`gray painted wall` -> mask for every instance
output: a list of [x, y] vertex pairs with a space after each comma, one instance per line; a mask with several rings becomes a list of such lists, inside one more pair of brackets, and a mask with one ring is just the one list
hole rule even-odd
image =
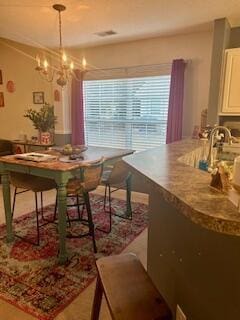
[[240, 27], [236, 27], [231, 29], [230, 42], [230, 46], [228, 47], [232, 48], [236, 48], [240, 47]]
[[60, 146], [62, 146], [66, 144], [70, 144], [71, 142], [71, 134], [56, 134], [55, 133], [54, 138], [55, 145]]
[[221, 70], [222, 66], [223, 56], [225, 49], [229, 48], [230, 42], [231, 29], [227, 19], [224, 18], [222, 19], [215, 20], [214, 25], [214, 33], [212, 53], [211, 71], [210, 82], [209, 100], [208, 111], [208, 124], [212, 125], [218, 123], [218, 118], [219, 96], [220, 88]]
[[174, 313], [176, 310], [176, 305], [179, 304], [189, 320], [236, 320], [240, 318], [240, 237], [221, 234], [213, 231], [208, 230], [192, 222], [186, 217], [163, 199], [157, 189], [151, 188], [149, 213], [150, 217], [148, 237], [148, 271], [153, 281], [170, 306]]
[[[218, 114], [220, 90], [221, 70], [222, 70], [223, 56], [225, 49], [234, 48], [240, 47], [240, 27], [230, 28], [227, 18], [222, 18], [224, 19], [219, 19], [214, 22], [214, 33], [212, 55], [211, 71], [210, 86], [209, 96], [208, 115], [208, 122], [211, 126], [217, 123], [224, 123], [225, 121], [229, 121], [229, 116], [222, 116], [219, 120]], [[235, 121], [239, 121], [239, 119], [235, 118]]]

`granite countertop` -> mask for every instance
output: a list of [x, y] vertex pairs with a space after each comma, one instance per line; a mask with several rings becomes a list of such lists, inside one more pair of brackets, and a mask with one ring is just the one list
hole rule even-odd
[[157, 148], [144, 151], [130, 156], [124, 157], [124, 161], [134, 169], [139, 172], [152, 182], [154, 187], [158, 190], [166, 201], [170, 203], [193, 222], [200, 225], [205, 228], [218, 232], [230, 235], [235, 235], [240, 236], [240, 213], [229, 199], [227, 195], [209, 188], [211, 178], [210, 174], [188, 165], [178, 159], [191, 152], [205, 146], [203, 141], [189, 139], [166, 145]]

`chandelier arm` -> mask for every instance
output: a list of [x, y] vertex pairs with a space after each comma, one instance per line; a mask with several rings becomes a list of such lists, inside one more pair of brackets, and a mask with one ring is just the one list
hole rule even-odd
[[49, 73], [45, 75], [43, 72], [39, 72], [40, 75], [42, 79], [43, 79], [48, 82], [52, 82], [55, 74], [55, 71], [53, 71], [50, 77]]

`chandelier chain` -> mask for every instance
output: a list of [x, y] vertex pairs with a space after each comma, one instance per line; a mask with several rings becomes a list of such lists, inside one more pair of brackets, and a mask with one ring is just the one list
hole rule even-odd
[[[58, 66], [49, 65], [49, 63], [46, 58], [42, 62], [39, 56], [36, 57], [37, 66], [36, 66], [35, 70], [38, 71], [41, 76], [42, 77], [49, 82], [53, 81], [55, 76], [57, 76], [56, 83], [62, 87], [66, 85], [71, 77], [74, 77], [76, 80], [81, 81], [74, 73], [74, 61], [69, 62], [69, 58], [64, 51], [62, 40], [62, 19], [61, 12], [67, 8], [61, 4], [55, 4], [52, 6], [54, 10], [58, 11], [58, 16], [59, 38], [59, 52], [60, 62]], [[82, 62], [83, 68], [85, 68], [86, 64], [85, 58]]]
[[62, 24], [61, 15], [61, 11], [58, 11], [59, 19], [59, 34], [60, 46], [60, 50], [62, 53]]

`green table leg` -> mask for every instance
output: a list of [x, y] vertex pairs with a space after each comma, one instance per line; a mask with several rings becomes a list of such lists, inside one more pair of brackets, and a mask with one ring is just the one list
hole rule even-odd
[[64, 264], [67, 260], [68, 256], [67, 257], [66, 244], [66, 213], [67, 205], [66, 207], [67, 202], [66, 197], [67, 192], [66, 191], [66, 183], [59, 183], [58, 186], [57, 200], [58, 208], [58, 220], [59, 240], [59, 262], [60, 264]]
[[3, 194], [4, 204], [5, 214], [7, 233], [7, 242], [12, 242], [14, 239], [14, 235], [12, 227], [12, 222], [11, 205], [10, 186], [9, 181], [9, 177], [8, 173], [4, 172], [2, 174], [2, 180]]

